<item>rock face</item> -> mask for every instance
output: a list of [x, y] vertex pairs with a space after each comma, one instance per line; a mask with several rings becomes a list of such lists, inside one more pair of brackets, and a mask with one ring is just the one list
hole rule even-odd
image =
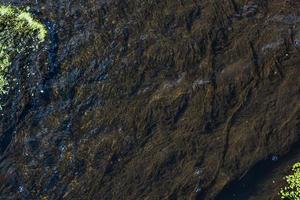
[[5, 104], [1, 117], [0, 148], [0, 199], [162, 199], [277, 199], [283, 176], [293, 161], [299, 159], [300, 154], [298, 150], [300, 105], [300, 5], [299, 1], [267, 0], [162, 0], [11, 0], [1, 0], [2, 5], [10, 3], [17, 6], [30, 6], [33, 13], [47, 25], [48, 37], [42, 49], [38, 52], [16, 58], [10, 72], [12, 91], [1, 99]]

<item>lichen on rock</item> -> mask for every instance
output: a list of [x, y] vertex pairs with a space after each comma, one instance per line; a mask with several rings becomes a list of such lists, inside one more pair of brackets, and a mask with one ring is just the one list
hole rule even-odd
[[18, 8], [8, 5], [10, 6], [1, 5], [0, 8], [0, 95], [7, 93], [8, 87], [8, 81], [6, 77], [8, 70], [11, 65], [13, 60], [17, 54], [29, 52], [27, 51], [31, 50], [36, 50], [39, 44], [45, 40], [47, 33], [45, 26], [40, 22], [36, 19], [35, 19], [31, 13], [23, 9]]

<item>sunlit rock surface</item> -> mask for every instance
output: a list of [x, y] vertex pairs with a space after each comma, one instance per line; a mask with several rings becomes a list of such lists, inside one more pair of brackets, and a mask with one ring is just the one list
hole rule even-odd
[[26, 56], [20, 55], [16, 58], [9, 73], [16, 81], [6, 97], [1, 115], [0, 150], [0, 199], [191, 199], [262, 199], [278, 199], [278, 192], [283, 183], [282, 178], [288, 171], [293, 162], [299, 160], [299, 125], [300, 5], [299, 1], [268, 0], [262, 1], [228, 0], [177, 0], [151, 1], [141, 0], [1, 0], [2, 4], [29, 7], [31, 12], [47, 26], [48, 36], [39, 51]]

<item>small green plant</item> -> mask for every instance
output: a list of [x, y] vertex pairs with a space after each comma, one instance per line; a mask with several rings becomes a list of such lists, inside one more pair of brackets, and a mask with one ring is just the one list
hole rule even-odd
[[8, 82], [6, 78], [8, 70], [11, 65], [13, 60], [17, 54], [24, 53], [37, 49], [39, 44], [44, 41], [47, 33], [45, 26], [37, 20], [26, 10], [10, 6], [5, 6], [1, 5], [0, 8], [0, 95], [7, 93], [8, 87]]
[[292, 168], [293, 174], [286, 176], [285, 179], [288, 185], [280, 190], [280, 195], [282, 199], [293, 200], [300, 200], [300, 162], [299, 162], [295, 164], [294, 164]]

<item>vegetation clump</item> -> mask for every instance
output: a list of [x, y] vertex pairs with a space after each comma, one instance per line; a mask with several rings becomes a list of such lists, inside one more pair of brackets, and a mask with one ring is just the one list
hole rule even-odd
[[288, 185], [280, 190], [280, 195], [282, 199], [293, 200], [300, 200], [300, 162], [299, 162], [295, 164], [294, 164], [292, 168], [293, 174], [286, 176], [285, 179]]
[[32, 14], [27, 11], [26, 10], [14, 7], [1, 5], [0, 8], [0, 95], [7, 93], [8, 87], [8, 80], [6, 79], [6, 75], [11, 64], [16, 55], [21, 53], [25, 53], [29, 51], [37, 49], [39, 44], [44, 41], [47, 33], [46, 28], [43, 24], [33, 17]]

